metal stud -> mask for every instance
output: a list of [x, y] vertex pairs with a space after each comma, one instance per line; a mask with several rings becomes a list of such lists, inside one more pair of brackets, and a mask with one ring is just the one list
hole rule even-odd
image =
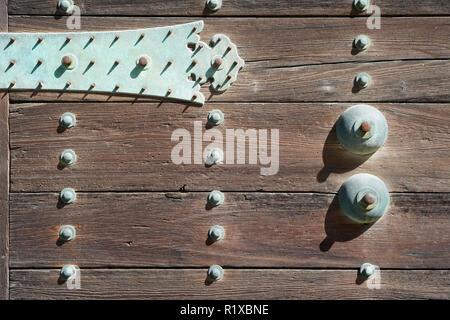
[[219, 241], [223, 239], [225, 235], [225, 231], [223, 227], [219, 225], [215, 225], [209, 229], [208, 234], [209, 238], [214, 241]]
[[65, 188], [60, 192], [60, 196], [59, 197], [62, 202], [66, 204], [68, 204], [73, 203], [76, 199], [76, 193], [74, 189], [70, 188]]
[[210, 205], [217, 206], [222, 205], [225, 199], [224, 195], [221, 191], [215, 190], [214, 190], [209, 193], [207, 200]]
[[344, 182], [338, 192], [339, 205], [345, 216], [355, 222], [363, 224], [373, 223], [383, 216], [387, 210], [390, 202], [390, 198], [388, 190], [383, 181], [377, 177], [366, 173], [363, 173], [354, 175]]
[[212, 148], [208, 153], [205, 161], [206, 165], [211, 165], [221, 163], [223, 160], [223, 152], [222, 150], [217, 148]]
[[369, 8], [370, 4], [370, 0], [354, 0], [354, 1], [353, 5], [356, 10], [360, 12], [364, 12], [365, 11]]
[[69, 112], [66, 112], [60, 117], [59, 122], [60, 125], [65, 128], [70, 128], [76, 125], [76, 119], [75, 115]]
[[364, 73], [359, 73], [355, 78], [354, 80], [357, 87], [361, 89], [366, 88], [370, 85], [371, 79], [371, 78], [368, 74], [363, 72]]
[[361, 275], [366, 278], [368, 278], [375, 274], [375, 271], [376, 269], [374, 265], [370, 263], [363, 263], [360, 268], [359, 271], [360, 275]]
[[358, 35], [354, 40], [353, 44], [356, 49], [360, 51], [363, 51], [367, 49], [370, 45], [370, 39], [365, 35]]
[[65, 241], [69, 241], [73, 240], [76, 236], [76, 230], [73, 226], [69, 225], [66, 225], [62, 227], [61, 228], [59, 231], [59, 239]]
[[68, 14], [72, 12], [74, 7], [74, 4], [72, 0], [59, 0], [57, 4], [58, 11]]
[[67, 280], [75, 276], [77, 271], [77, 267], [73, 265], [69, 264], [63, 266], [60, 272], [60, 277], [65, 280]]
[[369, 105], [361, 104], [350, 107], [343, 112], [336, 123], [336, 131], [337, 137], [341, 145], [347, 150], [353, 153], [362, 155], [373, 153], [384, 144], [387, 139], [388, 133], [388, 127], [387, 122], [383, 114], [375, 108]]
[[221, 280], [223, 278], [224, 272], [223, 268], [221, 266], [217, 265], [213, 265], [209, 267], [207, 274], [209, 279], [215, 281]]
[[65, 150], [61, 153], [60, 158], [61, 163], [65, 165], [71, 165], [75, 163], [77, 159], [77, 156], [75, 152], [71, 149], [66, 149], [68, 150]]
[[208, 123], [215, 126], [220, 125], [224, 120], [224, 114], [219, 110], [212, 110], [208, 115], [207, 120], [208, 118]]
[[72, 60], [71, 57], [66, 55], [65, 57], [64, 55], [61, 61], [62, 64], [66, 66], [70, 66], [72, 64]]
[[216, 11], [220, 9], [222, 5], [222, 0], [207, 0], [206, 3], [207, 8], [212, 11]]
[[223, 61], [220, 57], [216, 57], [213, 61], [213, 65], [215, 68], [219, 68], [223, 63]]

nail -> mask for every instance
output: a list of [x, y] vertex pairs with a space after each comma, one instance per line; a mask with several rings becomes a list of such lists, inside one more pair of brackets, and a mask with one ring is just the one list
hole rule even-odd
[[61, 227], [58, 234], [59, 234], [59, 239], [65, 241], [70, 241], [76, 238], [76, 230], [73, 226], [69, 225], [64, 225], [66, 226]]
[[71, 149], [66, 149], [68, 150], [65, 150], [61, 153], [60, 158], [61, 163], [65, 165], [70, 165], [74, 164], [77, 160], [77, 156], [75, 152]]
[[364, 121], [361, 123], [360, 130], [365, 133], [366, 133], [370, 131], [371, 129], [371, 125], [368, 121]]
[[221, 66], [223, 62], [223, 60], [219, 57], [218, 57], [214, 59], [214, 61], [213, 65], [217, 68]]
[[222, 192], [217, 190], [214, 190], [210, 192], [207, 199], [208, 203], [214, 206], [216, 206], [220, 205], [224, 202], [225, 198], [223, 193]]
[[224, 272], [223, 268], [221, 266], [217, 265], [212, 265], [214, 266], [210, 266], [207, 273], [209, 279], [215, 281], [221, 280], [223, 278]]
[[64, 203], [68, 204], [73, 203], [76, 199], [76, 193], [74, 189], [70, 188], [64, 188], [60, 193], [60, 200]]
[[61, 59], [62, 64], [66, 66], [70, 66], [72, 63], [72, 58], [69, 56], [63, 56], [62, 61]]
[[219, 241], [223, 239], [225, 235], [225, 231], [223, 227], [219, 225], [215, 225], [209, 229], [208, 234], [209, 238], [214, 241]]
[[60, 125], [65, 128], [70, 128], [76, 125], [76, 119], [75, 115], [69, 112], [66, 112], [60, 117], [59, 122]]
[[139, 60], [139, 65], [141, 65], [143, 67], [147, 66], [148, 62], [147, 58], [143, 57], [140, 57]]
[[374, 274], [376, 269], [375, 266], [370, 263], [366, 263], [362, 264], [359, 271], [362, 276], [366, 278], [368, 278]]
[[63, 266], [60, 272], [60, 277], [65, 280], [67, 280], [75, 276], [76, 274], [77, 269], [76, 268], [74, 265], [66, 265], [64, 266]]

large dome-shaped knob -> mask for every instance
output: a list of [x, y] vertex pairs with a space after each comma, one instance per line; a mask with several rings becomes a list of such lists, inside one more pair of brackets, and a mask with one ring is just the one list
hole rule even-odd
[[358, 223], [372, 223], [378, 220], [387, 210], [390, 200], [388, 189], [382, 180], [373, 175], [364, 173], [354, 175], [344, 182], [338, 192], [339, 204], [342, 211], [348, 218]]
[[369, 154], [374, 152], [385, 143], [388, 133], [388, 126], [385, 118], [381, 112], [372, 106], [362, 104], [360, 105], [356, 105], [349, 108], [341, 114], [336, 124], [336, 131], [338, 139], [342, 146], [347, 150], [353, 153], [360, 154]]

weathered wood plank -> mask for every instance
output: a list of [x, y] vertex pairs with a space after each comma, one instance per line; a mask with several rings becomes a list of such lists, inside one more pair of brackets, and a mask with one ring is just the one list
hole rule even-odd
[[[58, 284], [58, 270], [11, 270], [11, 299], [18, 299], [265, 299], [407, 299], [450, 299], [450, 272], [446, 270], [409, 270], [381, 270], [380, 289], [369, 289], [366, 282], [362, 282], [358, 279], [356, 270], [287, 270], [257, 269], [249, 270], [235, 269], [225, 270], [225, 275], [223, 280], [208, 285], [205, 281], [207, 270], [197, 269], [184, 269], [120, 270], [81, 270], [81, 289], [67, 289], [66, 284]], [[179, 310], [173, 310], [167, 315], [177, 317]]]
[[[355, 15], [352, 5], [353, 0], [323, 0], [319, 2], [312, 0], [279, 0], [275, 1], [267, 0], [225, 0], [221, 9], [214, 13], [205, 10], [205, 0], [173, 0], [169, 1], [161, 0], [136, 0], [132, 2], [125, 0], [111, 2], [104, 0], [81, 0], [75, 2], [81, 9], [82, 15], [111, 15], [152, 16], [156, 15], [169, 16], [195, 16], [204, 15], [225, 16], [294, 16], [344, 16]], [[406, 2], [391, 0], [373, 1], [380, 7], [382, 16], [391, 15], [450, 15], [450, 6], [448, 0], [410, 0]], [[29, 14], [54, 15], [56, 11], [56, 2], [52, 0], [9, 0], [9, 14]]]
[[[8, 245], [9, 227], [9, 206], [8, 202], [9, 196], [9, 115], [9, 96], [2, 94], [0, 98], [0, 300], [4, 299], [8, 299], [9, 295]], [[7, 0], [0, 0], [0, 32], [7, 32], [8, 30]]]
[[[317, 18], [306, 19], [296, 18], [291, 19], [269, 18], [256, 19], [249, 18], [206, 19], [202, 39], [206, 40], [216, 33], [225, 33], [238, 45], [239, 53], [248, 63], [240, 73], [238, 81], [224, 94], [210, 97], [211, 101], [448, 101], [450, 97], [450, 61], [450, 47], [444, 40], [450, 32], [450, 17], [431, 17], [429, 18], [383, 18], [383, 27], [379, 30], [370, 30], [365, 28], [366, 19], [336, 18], [325, 19]], [[82, 21], [82, 30], [108, 30], [122, 28], [152, 27], [193, 21], [187, 18], [157, 18], [150, 20], [143, 18], [119, 18], [85, 17]], [[46, 17], [11, 17], [11, 30], [19, 32], [56, 31], [67, 31], [65, 22]], [[41, 100], [48, 99], [61, 101], [68, 100], [109, 100], [124, 99], [129, 100], [134, 98], [113, 97], [97, 95], [46, 93], [33, 93], [12, 93], [11, 100]], [[352, 41], [362, 28], [371, 37], [373, 43], [368, 51], [360, 54], [352, 54]], [[356, 74], [363, 71], [372, 75], [374, 81], [370, 88], [358, 92], [353, 89], [353, 79]], [[206, 84], [202, 90], [207, 97], [211, 95]], [[422, 59], [442, 59], [435, 61], [422, 61]], [[409, 60], [391, 62], [388, 60]], [[356, 64], [352, 62], [373, 62]]]
[[[11, 189], [15, 192], [57, 192], [69, 185], [79, 191], [135, 190], [144, 191], [176, 191], [181, 190], [208, 191], [216, 188], [231, 191], [302, 191], [335, 192], [348, 177], [359, 172], [369, 172], [383, 178], [391, 191], [426, 192], [450, 192], [449, 148], [450, 134], [448, 127], [450, 116], [448, 104], [373, 104], [386, 115], [389, 126], [389, 136], [386, 144], [369, 158], [349, 154], [338, 143], [333, 126], [342, 111], [353, 104], [210, 104], [206, 107], [185, 109], [183, 105], [147, 103], [62, 103], [11, 105]], [[269, 155], [274, 129], [279, 129], [279, 149], [278, 166], [275, 152], [270, 164], [262, 164], [260, 159], [254, 164], [249, 164], [249, 150], [256, 154], [257, 146], [246, 141], [245, 149], [246, 157], [245, 164], [236, 164], [236, 141], [232, 147], [223, 146], [224, 150], [235, 150], [234, 164], [222, 164], [206, 168], [203, 163], [194, 164], [195, 154], [201, 154], [191, 142], [191, 164], [175, 165], [170, 154], [180, 140], [171, 141], [172, 132], [180, 128], [187, 129], [196, 145], [203, 139], [203, 150], [210, 144], [209, 137], [194, 133], [194, 121], [206, 133], [213, 131], [205, 129], [207, 112], [218, 107], [225, 113], [225, 123], [217, 128], [226, 139], [226, 130], [269, 129], [268, 139]], [[57, 128], [60, 115], [68, 111], [75, 113], [78, 119], [76, 127], [60, 133]], [[77, 164], [64, 168], [58, 167], [60, 152], [71, 147], [78, 155]], [[272, 175], [262, 175], [261, 169], [272, 167]]]
[[[444, 269], [450, 267], [450, 237], [448, 232], [450, 225], [450, 194], [391, 194], [392, 202], [387, 215], [372, 226], [363, 226], [352, 223], [340, 213], [337, 198], [331, 194], [237, 193], [225, 193], [226, 200], [223, 205], [211, 209], [206, 206], [207, 193], [86, 193], [78, 194], [77, 202], [62, 208], [57, 205], [58, 194], [11, 194], [10, 239], [10, 265], [15, 268], [56, 267], [66, 263], [73, 263], [85, 267], [202, 267], [217, 263], [225, 266], [240, 267], [294, 267], [353, 268], [368, 260], [384, 268], [419, 268]], [[77, 238], [69, 243], [60, 243], [57, 236], [59, 228], [66, 224], [71, 224], [77, 228]], [[207, 238], [208, 229], [215, 224], [223, 225], [226, 232], [225, 238], [219, 242], [211, 244]]]
[[[226, 33], [238, 47], [240, 54], [252, 68], [297, 66], [309, 64], [330, 63], [357, 61], [377, 61], [419, 59], [450, 59], [450, 44], [443, 40], [450, 32], [450, 17], [430, 17], [428, 18], [383, 18], [383, 28], [371, 30], [366, 28], [366, 19], [360, 18], [310, 18], [306, 19], [298, 18], [283, 19], [279, 18], [234, 18], [220, 19], [206, 18], [204, 29], [201, 33], [201, 39], [206, 42], [216, 33]], [[145, 18], [87, 17], [82, 20], [82, 27], [79, 31], [94, 31], [156, 27], [192, 22], [193, 18], [155, 18], [150, 20]], [[34, 17], [11, 17], [10, 30], [17, 32], [67, 32], [66, 22], [50, 18]], [[352, 53], [352, 40], [360, 33], [368, 34], [372, 42], [370, 49], [358, 54]]]

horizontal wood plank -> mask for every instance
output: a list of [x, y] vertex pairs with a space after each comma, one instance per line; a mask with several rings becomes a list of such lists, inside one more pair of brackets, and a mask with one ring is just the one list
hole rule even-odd
[[[448, 127], [450, 116], [448, 104], [373, 104], [386, 116], [389, 126], [389, 135], [386, 144], [370, 157], [352, 155], [341, 147], [335, 134], [334, 123], [342, 112], [353, 104], [211, 104], [203, 108], [192, 107], [187, 109], [181, 105], [165, 103], [160, 105], [155, 103], [60, 103], [38, 104], [11, 104], [10, 124], [11, 168], [11, 191], [16, 192], [58, 192], [69, 185], [79, 191], [208, 191], [215, 189], [234, 191], [302, 191], [335, 192], [345, 180], [355, 173], [368, 172], [383, 178], [391, 192], [450, 192], [449, 148], [450, 134]], [[268, 154], [271, 155], [273, 133], [279, 130], [279, 156], [274, 152], [270, 164], [262, 163], [259, 157], [254, 165], [249, 162], [249, 152], [257, 153], [257, 146], [246, 138], [244, 164], [237, 164], [237, 140], [227, 148], [227, 130], [268, 129]], [[223, 150], [235, 150], [233, 164], [223, 164], [207, 167], [201, 161], [201, 151], [207, 149], [211, 138], [201, 133], [223, 135]], [[185, 129], [192, 140], [184, 140], [191, 148], [190, 164], [175, 164], [172, 160], [172, 151], [181, 139], [170, 140], [176, 129]], [[225, 114], [225, 123], [214, 130], [205, 129], [207, 111], [220, 108]], [[63, 112], [73, 112], [79, 120], [74, 128], [62, 132], [58, 131], [58, 119]], [[77, 163], [68, 167], [59, 167], [59, 154], [69, 147], [78, 154]], [[263, 168], [272, 168], [269, 175], [263, 175]], [[194, 164], [195, 154], [200, 155], [200, 163]], [[203, 140], [201, 149], [194, 149], [199, 142]], [[195, 122], [200, 127], [194, 131]]]
[[[353, 0], [321, 0], [320, 2], [312, 0], [279, 0], [275, 1], [267, 0], [230, 0], [224, 1], [221, 9], [216, 12], [205, 10], [205, 0], [173, 0], [169, 1], [159, 0], [136, 0], [132, 2], [125, 0], [121, 0], [112, 2], [104, 0], [81, 0], [74, 3], [80, 7], [82, 15], [109, 15], [152, 16], [156, 15], [169, 16], [196, 16], [203, 15], [226, 16], [232, 15], [237, 16], [311, 16], [346, 16], [359, 14], [352, 8]], [[372, 2], [380, 7], [382, 16], [391, 15], [450, 15], [450, 6], [448, 0], [410, 0], [406, 2], [390, 0]], [[9, 14], [29, 14], [52, 15], [56, 14], [56, 2], [51, 0], [9, 0]]]
[[[448, 268], [450, 264], [449, 244], [450, 208], [450, 194], [392, 194], [389, 212], [380, 220], [371, 226], [354, 224], [340, 213], [337, 197], [331, 194], [239, 193], [225, 193], [225, 204], [211, 209], [206, 204], [207, 193], [80, 193], [75, 203], [62, 207], [58, 205], [58, 194], [11, 194], [10, 239], [10, 264], [12, 268], [59, 267], [67, 262], [87, 267], [202, 267], [217, 263], [229, 267], [295, 267], [352, 268], [364, 262], [369, 261], [383, 268]], [[58, 229], [67, 223], [76, 227], [77, 235], [73, 241], [66, 243], [58, 241]], [[209, 228], [217, 224], [222, 225], [226, 231], [225, 239], [215, 243], [210, 242], [207, 235]]]
[[[203, 86], [202, 91], [209, 101], [428, 101], [450, 101], [450, 46], [444, 40], [450, 32], [450, 17], [431, 17], [426, 18], [384, 18], [381, 30], [370, 30], [365, 27], [366, 19], [360, 18], [310, 18], [306, 19], [250, 18], [205, 19], [205, 29], [202, 33], [202, 39], [206, 41], [217, 33], [225, 33], [237, 44], [239, 52], [247, 63], [234, 84], [225, 94], [212, 95], [207, 85]], [[182, 18], [157, 18], [150, 20], [143, 18], [121, 18], [85, 17], [82, 21], [82, 31], [93, 30], [108, 30], [147, 27], [153, 27], [188, 22], [194, 19]], [[14, 92], [11, 96], [12, 101], [45, 100], [134, 100], [130, 97], [71, 93], [42, 92]], [[46, 17], [11, 17], [10, 30], [18, 32], [54, 32], [67, 30], [65, 22]], [[358, 54], [352, 53], [352, 41], [357, 34], [363, 31], [372, 39], [372, 44], [368, 51]], [[362, 91], [355, 90], [353, 80], [358, 72], [368, 72], [373, 78], [372, 86]], [[422, 59], [438, 59], [432, 61]]]
[[[425, 271], [421, 270], [381, 270], [380, 289], [369, 289], [366, 282], [359, 280], [356, 270], [250, 270], [234, 269], [226, 270], [223, 280], [210, 284], [205, 281], [207, 269], [185, 269], [123, 270], [81, 270], [81, 289], [68, 289], [65, 283], [58, 283], [58, 270], [11, 270], [11, 299], [18, 299], [212, 299], [361, 299], [450, 299], [450, 272], [446, 270]], [[167, 315], [177, 317], [179, 310], [172, 310]]]

